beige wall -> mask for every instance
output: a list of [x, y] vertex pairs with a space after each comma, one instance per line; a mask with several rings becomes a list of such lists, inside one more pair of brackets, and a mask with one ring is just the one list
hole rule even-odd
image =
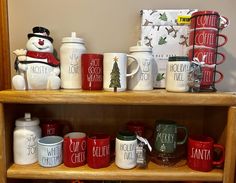
[[[69, 36], [71, 31], [75, 31], [81, 37], [85, 39], [88, 52], [128, 52], [128, 48], [134, 45], [139, 38], [140, 30], [140, 18], [139, 13], [141, 9], [155, 9], [196, 8], [200, 10], [216, 10], [231, 20], [231, 25], [221, 33], [227, 34], [229, 39], [227, 45], [219, 50], [226, 53], [227, 59], [225, 63], [217, 68], [223, 72], [225, 77], [223, 81], [215, 86], [218, 90], [227, 91], [236, 91], [236, 33], [236, 0], [8, 0], [10, 40], [10, 47], [11, 51], [20, 48], [24, 48], [27, 40], [27, 35], [35, 25], [39, 25], [47, 27], [51, 31], [51, 35], [54, 39], [54, 48], [59, 52], [60, 42], [62, 37]], [[14, 62], [14, 57], [12, 54], [12, 66]]]

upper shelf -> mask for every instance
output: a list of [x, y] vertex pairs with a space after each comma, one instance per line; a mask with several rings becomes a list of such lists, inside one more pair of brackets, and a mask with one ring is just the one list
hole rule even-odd
[[0, 91], [0, 102], [5, 103], [16, 103], [39, 104], [103, 104], [126, 105], [190, 105], [194, 106], [198, 105], [203, 106], [232, 106], [236, 104], [236, 97], [235, 93], [218, 92], [194, 93], [178, 93], [168, 92], [162, 89], [147, 91], [134, 91], [118, 92], [96, 91], [69, 90], [36, 90], [22, 91], [8, 90]]

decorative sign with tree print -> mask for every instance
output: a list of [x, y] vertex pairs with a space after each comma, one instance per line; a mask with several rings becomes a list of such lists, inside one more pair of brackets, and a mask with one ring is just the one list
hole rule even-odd
[[111, 78], [109, 87], [112, 88], [114, 88], [114, 92], [117, 92], [117, 88], [120, 88], [121, 87], [120, 80], [120, 71], [118, 65], [118, 59], [119, 58], [115, 57], [112, 59], [114, 60], [112, 72], [110, 74]]
[[195, 9], [169, 9], [165, 10], [141, 10], [141, 39], [145, 44], [147, 46], [151, 47], [152, 51], [155, 61], [153, 69], [154, 88], [165, 88], [166, 69], [166, 65], [170, 56], [186, 56], [187, 54], [188, 40], [188, 36], [189, 26], [178, 22], [178, 18], [182, 17], [191, 16], [192, 12], [198, 11]]

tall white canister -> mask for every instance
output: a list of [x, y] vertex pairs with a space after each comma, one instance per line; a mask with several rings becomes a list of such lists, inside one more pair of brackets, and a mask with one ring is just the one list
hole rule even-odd
[[[137, 60], [139, 65], [139, 69], [137, 73], [131, 77], [128, 78], [128, 89], [131, 90], [153, 90], [153, 70], [154, 58], [152, 55], [152, 48], [148, 47], [145, 45], [140, 41], [138, 41], [136, 46], [134, 46], [130, 47], [130, 55], [134, 56]], [[129, 60], [128, 67], [128, 72], [133, 72], [131, 71], [135, 70], [136, 66], [137, 63], [132, 61], [133, 60]]]
[[70, 37], [64, 37], [62, 40], [62, 44], [60, 48], [60, 54], [61, 74], [61, 87], [67, 89], [81, 89], [81, 54], [85, 53], [86, 51], [84, 40], [82, 38], [76, 37], [76, 33], [72, 32]]
[[25, 113], [25, 116], [16, 120], [13, 138], [13, 142], [14, 162], [15, 164], [24, 165], [31, 164], [37, 162], [37, 142], [40, 137], [41, 139], [41, 129], [39, 125], [40, 122], [39, 119], [34, 117], [32, 119], [30, 113]]

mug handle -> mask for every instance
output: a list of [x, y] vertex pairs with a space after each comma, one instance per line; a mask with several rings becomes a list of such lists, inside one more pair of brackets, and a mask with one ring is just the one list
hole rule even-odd
[[227, 43], [228, 39], [227, 36], [222, 34], [218, 34], [218, 37], [222, 37], [224, 41], [220, 44], [216, 47], [219, 47], [223, 46]]
[[214, 82], [217, 83], [218, 83], [223, 80], [224, 77], [222, 73], [221, 72], [216, 70], [215, 73], [218, 73], [220, 75], [219, 79]]
[[182, 141], [178, 141], [177, 144], [177, 145], [181, 145], [185, 143], [187, 141], [188, 135], [188, 130], [185, 126], [181, 125], [179, 125], [178, 124], [177, 129], [183, 129], [185, 132], [185, 136], [183, 140]]
[[218, 65], [222, 64], [225, 60], [225, 54], [218, 52], [217, 51], [216, 55], [220, 55], [222, 57], [220, 61], [216, 61], [216, 65]]
[[[229, 24], [229, 19], [228, 18], [224, 16], [220, 16], [219, 20], [220, 18], [219, 22], [220, 20], [220, 24], [219, 28], [221, 29], [226, 28]], [[221, 22], [222, 22], [222, 23], [221, 24]]]
[[215, 165], [221, 165], [224, 161], [224, 153], [225, 155], [224, 147], [222, 145], [218, 144], [214, 144], [213, 147], [219, 149], [222, 153], [219, 161], [214, 161], [212, 162], [214, 166]]
[[132, 76], [137, 73], [140, 67], [138, 62], [136, 58], [135, 57], [131, 55], [127, 55], [127, 57], [131, 58], [135, 61], [137, 62], [137, 68], [132, 72], [128, 74], [126, 74], [126, 77], [128, 77]]

